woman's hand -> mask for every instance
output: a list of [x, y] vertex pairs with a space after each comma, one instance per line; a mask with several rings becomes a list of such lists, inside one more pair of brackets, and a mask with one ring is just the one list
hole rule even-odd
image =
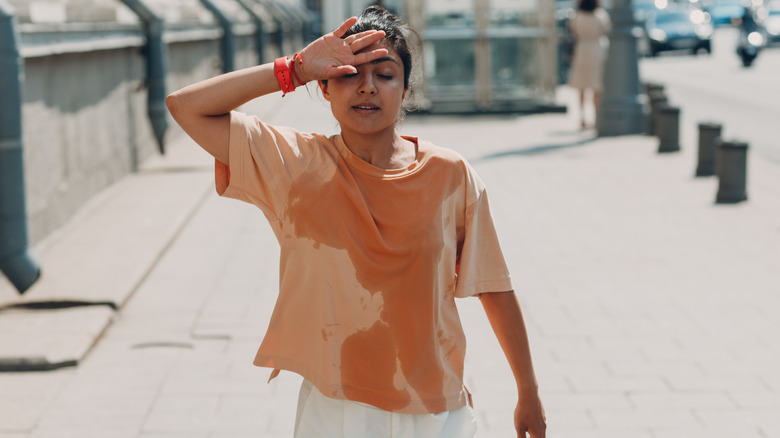
[[546, 433], [546, 422], [544, 410], [540, 399], [534, 391], [534, 395], [521, 395], [514, 414], [515, 418], [515, 424], [518, 438], [526, 438], [526, 432], [530, 438], [544, 438]]
[[538, 394], [538, 389], [531, 359], [530, 348], [525, 325], [520, 306], [514, 291], [506, 292], [481, 293], [480, 298], [489, 321], [508, 360], [517, 384], [519, 399], [514, 415], [515, 425], [518, 438], [525, 438], [527, 433], [531, 438], [544, 438], [546, 431], [546, 423], [543, 406]]
[[319, 38], [302, 50], [299, 55], [300, 61], [296, 62], [295, 69], [300, 79], [305, 82], [316, 80], [325, 80], [358, 72], [355, 66], [369, 62], [387, 55], [389, 51], [385, 48], [375, 48], [369, 51], [361, 52], [382, 39], [385, 35], [384, 31], [370, 30], [352, 35], [346, 38], [340, 38], [358, 21], [355, 16], [346, 21], [334, 31]]

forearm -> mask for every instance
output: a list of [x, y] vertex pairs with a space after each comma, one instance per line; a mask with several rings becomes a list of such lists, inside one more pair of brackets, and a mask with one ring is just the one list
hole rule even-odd
[[275, 76], [273, 63], [267, 63], [262, 65], [248, 68], [224, 74], [190, 85], [170, 94], [167, 103], [174, 117], [181, 116], [186, 112], [186, 116], [203, 117], [210, 117], [224, 115], [255, 98], [275, 92], [280, 91], [280, 86]]
[[[280, 91], [281, 87], [274, 73], [274, 62], [224, 74], [183, 88], [170, 94], [166, 100], [169, 111], [180, 126], [206, 151], [223, 163], [229, 165], [229, 154], [230, 112], [251, 100], [261, 96]], [[301, 58], [295, 64], [295, 73], [301, 81], [294, 77], [293, 84], [299, 86], [308, 81], [331, 78], [355, 72], [357, 65], [372, 61], [386, 55], [387, 49], [379, 48], [364, 52], [360, 52], [385, 36], [384, 32], [370, 30], [343, 39], [339, 38], [357, 21], [353, 16], [335, 31], [318, 39], [300, 52]]]
[[278, 91], [281, 88], [275, 76], [273, 63], [269, 63], [224, 74], [190, 85], [172, 93], [168, 96], [166, 103], [172, 116], [183, 129], [200, 145], [208, 152], [220, 161], [229, 165], [228, 139], [229, 135], [229, 113], [245, 103], [255, 98]]
[[480, 295], [480, 299], [492, 328], [507, 358], [515, 379], [519, 394], [537, 394], [537, 382], [534, 373], [526, 327], [520, 306], [513, 291], [503, 292], [484, 293]]

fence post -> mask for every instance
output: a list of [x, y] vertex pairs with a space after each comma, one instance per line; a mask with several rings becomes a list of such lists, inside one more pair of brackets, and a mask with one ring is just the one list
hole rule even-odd
[[160, 153], [165, 154], [164, 137], [168, 127], [167, 108], [165, 104], [166, 93], [166, 78], [168, 70], [167, 64], [166, 47], [163, 37], [165, 26], [163, 19], [157, 15], [140, 0], [122, 0], [122, 2], [138, 16], [144, 24], [146, 39], [146, 78], [148, 91], [147, 98], [148, 114]]
[[221, 43], [222, 71], [227, 74], [235, 69], [234, 63], [235, 55], [235, 35], [233, 29], [233, 21], [217, 6], [210, 0], [199, 0], [214, 16], [219, 23], [223, 31]]
[[252, 5], [248, 4], [246, 0], [236, 0], [239, 4], [252, 18], [256, 26], [255, 35], [255, 42], [257, 57], [258, 57], [257, 64], [259, 65], [265, 63], [265, 55], [264, 57], [265, 46], [267, 45], [266, 34], [264, 19], [253, 9]]
[[5, 0], [0, 0], [0, 269], [19, 292], [23, 293], [37, 281], [40, 276], [40, 266], [30, 251], [27, 224], [23, 153], [22, 106], [23, 63], [19, 47], [20, 38], [18, 33], [14, 11]]

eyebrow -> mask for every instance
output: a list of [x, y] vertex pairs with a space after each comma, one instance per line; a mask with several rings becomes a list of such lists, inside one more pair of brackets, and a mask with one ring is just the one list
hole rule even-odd
[[400, 65], [393, 57], [389, 56], [385, 56], [371, 61], [371, 64], [377, 64], [388, 61], [392, 62], [398, 65]]

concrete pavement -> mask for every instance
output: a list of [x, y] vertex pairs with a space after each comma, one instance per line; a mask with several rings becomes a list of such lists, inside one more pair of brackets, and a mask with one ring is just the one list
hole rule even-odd
[[[488, 186], [496, 222], [526, 317], [551, 437], [780, 437], [780, 321], [776, 317], [780, 304], [780, 168], [756, 155], [749, 156], [748, 203], [715, 206], [716, 179], [695, 177], [695, 126], [682, 126], [682, 153], [657, 155], [655, 138], [643, 136], [599, 138], [577, 129], [576, 113], [524, 116], [408, 117], [401, 130], [458, 150], [471, 161]], [[267, 385], [268, 370], [252, 367], [251, 361], [272, 309], [276, 290], [278, 245], [257, 208], [217, 197], [212, 188], [209, 157], [180, 135], [171, 147], [171, 154], [145, 166], [142, 172], [111, 188], [58, 234], [37, 247], [45, 270], [63, 271], [25, 298], [27, 302], [63, 300], [114, 304], [51, 310], [6, 309], [0, 313], [0, 359], [36, 357], [59, 348], [48, 362], [76, 361], [79, 365], [46, 372], [0, 373], [0, 438], [43, 437], [291, 437], [299, 378], [286, 373]], [[467, 381], [474, 395], [481, 437], [511, 436], [515, 392], [508, 368], [477, 300], [459, 302], [468, 339]], [[301, 90], [282, 99], [274, 96], [250, 104], [246, 110], [275, 123], [328, 133], [338, 130], [320, 96]], [[1, 283], [0, 303], [19, 303], [7, 284]], [[562, 88], [560, 102], [574, 103], [572, 91]]]

